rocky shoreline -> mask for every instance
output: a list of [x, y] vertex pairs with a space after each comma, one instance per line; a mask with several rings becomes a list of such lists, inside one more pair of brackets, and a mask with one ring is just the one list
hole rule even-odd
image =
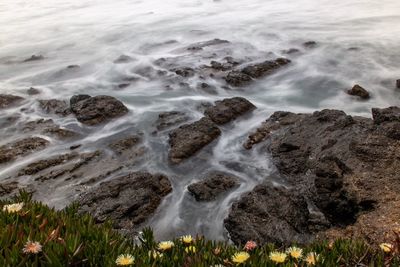
[[[317, 238], [330, 238], [343, 237], [362, 238], [372, 243], [382, 242], [391, 231], [399, 227], [400, 208], [400, 107], [372, 108], [372, 119], [349, 115], [339, 110], [322, 110], [307, 114], [298, 114], [282, 111], [275, 112], [256, 129], [249, 129], [248, 137], [243, 142], [243, 151], [258, 149], [268, 166], [270, 157], [277, 171], [275, 175], [285, 182], [278, 184], [266, 178], [251, 191], [243, 194], [233, 202], [228, 215], [223, 222], [231, 240], [238, 245], [252, 239], [261, 244], [271, 242], [279, 244], [307, 243]], [[85, 131], [95, 131], [108, 123], [134, 114], [123, 102], [111, 96], [102, 95], [92, 96], [83, 94], [71, 96], [69, 101], [54, 99], [38, 99], [37, 104], [45, 115], [73, 118], [80, 127], [64, 128], [53, 120], [44, 118], [18, 124], [18, 118], [9, 117], [5, 125], [29, 136], [13, 140], [0, 146], [0, 167], [40, 153], [40, 158], [22, 164], [11, 174], [0, 181], [0, 197], [4, 198], [14, 194], [22, 187], [34, 193], [38, 191], [55, 190], [59, 184], [71, 184], [70, 199], [77, 195], [81, 212], [90, 212], [100, 224], [110, 217], [115, 223], [115, 228], [127, 233], [134, 233], [154, 215], [164, 200], [175, 188], [166, 174], [135, 170], [138, 163], [145, 161], [149, 154], [147, 141], [141, 132], [130, 128], [87, 150], [84, 141]], [[200, 109], [203, 117], [194, 119], [183, 111], [168, 111], [159, 113], [157, 119], [152, 123], [154, 138], [166, 137], [169, 147], [167, 164], [177, 168], [189, 159], [197, 157], [201, 151], [214, 146], [222, 134], [226, 134], [226, 127], [249, 118], [258, 107], [243, 97], [232, 97], [205, 104]], [[182, 66], [168, 58], [159, 59], [154, 63], [172, 73], [182, 87], [185, 80], [195, 75], [212, 77], [225, 82], [227, 86], [242, 87], [256, 80], [269, 75], [291, 64], [290, 59], [280, 57], [255, 63], [244, 62], [227, 57], [219, 61], [211, 60], [210, 65], [194, 68]], [[231, 173], [214, 171], [210, 169], [201, 179], [188, 185], [187, 192], [197, 202], [212, 202], [239, 187], [243, 181]], [[25, 99], [19, 96], [0, 94], [0, 110], [15, 108], [24, 103]], [[192, 53], [198, 53], [209, 46], [226, 45], [228, 41], [216, 39], [184, 48]], [[61, 146], [66, 139], [74, 143], [61, 153], [48, 155], [41, 154], [47, 147]], [[371, 97], [368, 91], [356, 84], [347, 94], [366, 100]], [[215, 88], [205, 82], [198, 87], [213, 94]], [[40, 91], [31, 87], [26, 94], [40, 96]], [[152, 74], [167, 80], [172, 78], [159, 71]], [[131, 59], [121, 56], [114, 64], [123, 64]], [[317, 43], [309, 42], [303, 45], [307, 49], [312, 49]], [[28, 60], [45, 60], [40, 55]], [[32, 181], [27, 184], [20, 183], [23, 179]], [[299, 53], [288, 49], [287, 54]], [[145, 73], [149, 75], [153, 72], [149, 70]]]

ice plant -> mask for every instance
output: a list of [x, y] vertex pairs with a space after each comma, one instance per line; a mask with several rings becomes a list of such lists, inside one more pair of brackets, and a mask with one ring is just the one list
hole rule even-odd
[[192, 246], [188, 246], [190, 247], [186, 247], [185, 250], [186, 253], [196, 253], [196, 247]]
[[38, 242], [36, 242], [28, 240], [24, 246], [23, 250], [22, 248], [23, 253], [28, 254], [37, 254], [42, 251], [42, 245]]
[[134, 262], [134, 257], [130, 254], [122, 254], [118, 256], [115, 262], [118, 266], [125, 266], [132, 265]]
[[157, 251], [153, 250], [148, 252], [150, 258], [151, 256], [154, 260], [155, 259], [163, 257], [163, 254]]
[[278, 263], [284, 263], [286, 261], [287, 255], [286, 253], [283, 253], [276, 251], [270, 253], [269, 257], [273, 262]]
[[232, 261], [237, 264], [239, 264], [243, 263], [248, 260], [248, 258], [251, 256], [246, 252], [239, 252], [235, 253], [232, 257]]
[[392, 251], [393, 247], [393, 245], [389, 243], [382, 243], [381, 245], [380, 243], [380, 248], [386, 253], [390, 253]]
[[246, 251], [250, 251], [256, 248], [257, 246], [256, 242], [252, 241], [247, 241], [244, 247], [244, 248]]
[[175, 244], [171, 241], [162, 241], [164, 242], [160, 242], [158, 245], [158, 249], [164, 251], [171, 249], [174, 245]]
[[182, 236], [181, 239], [183, 243], [187, 244], [191, 244], [193, 241], [193, 239], [191, 235], [184, 235], [186, 236]]
[[3, 211], [5, 211], [11, 213], [15, 213], [20, 211], [23, 207], [24, 203], [22, 201], [21, 203], [17, 203], [5, 205], [3, 207]]
[[319, 259], [319, 255], [314, 252], [311, 252], [307, 254], [304, 260], [308, 265], [316, 265], [316, 263], [317, 263]]
[[303, 250], [300, 248], [294, 246], [289, 248], [286, 251], [286, 253], [292, 257], [292, 258], [297, 259], [301, 258], [303, 253]]

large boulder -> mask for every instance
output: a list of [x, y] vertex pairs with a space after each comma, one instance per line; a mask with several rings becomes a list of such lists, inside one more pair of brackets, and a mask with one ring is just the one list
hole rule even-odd
[[353, 86], [352, 89], [351, 89], [346, 92], [350, 95], [357, 96], [362, 99], [369, 99], [370, 97], [370, 95], [368, 91], [359, 85], [357, 84]]
[[80, 96], [73, 96], [70, 101], [71, 105], [71, 109], [78, 121], [84, 124], [91, 125], [95, 125], [99, 124], [104, 123], [114, 118], [120, 117], [124, 115], [129, 111], [127, 107], [120, 101], [113, 97], [109, 96], [100, 96], [90, 97], [86, 95]]
[[214, 122], [217, 124], [224, 124], [236, 119], [238, 117], [252, 110], [257, 108], [250, 102], [244, 98], [240, 97], [235, 97], [233, 98], [225, 99], [221, 101], [216, 101], [214, 106], [212, 106], [206, 109], [204, 114], [210, 118]]
[[103, 222], [109, 219], [113, 220], [115, 228], [130, 232], [136, 230], [139, 225], [144, 222], [154, 213], [164, 197], [173, 190], [167, 176], [159, 174], [152, 174], [145, 172], [133, 172], [102, 183], [81, 196], [79, 200], [81, 212], [88, 212], [93, 215], [97, 222]]
[[221, 132], [220, 130], [213, 121], [206, 117], [205, 117], [193, 123], [180, 126], [180, 127], [172, 131], [169, 135], [169, 143], [171, 147], [169, 153], [169, 157], [172, 163], [176, 164], [179, 163], [193, 155], [197, 152], [202, 148], [220, 136]]
[[23, 97], [7, 94], [0, 94], [0, 109], [4, 109], [9, 108], [14, 106], [23, 100], [25, 99]]
[[234, 188], [239, 186], [239, 182], [237, 177], [225, 173], [217, 172], [212, 172], [207, 175], [205, 179], [196, 183], [194, 183], [188, 186], [188, 191], [194, 196], [197, 201], [210, 201], [215, 200], [219, 196], [224, 193]]

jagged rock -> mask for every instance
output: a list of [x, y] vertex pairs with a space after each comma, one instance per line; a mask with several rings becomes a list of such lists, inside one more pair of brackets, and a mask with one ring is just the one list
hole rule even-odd
[[31, 87], [27, 90], [27, 94], [30, 95], [36, 95], [40, 94], [40, 90], [37, 89], [33, 87]]
[[70, 114], [71, 112], [66, 102], [61, 100], [54, 99], [50, 99], [48, 100], [39, 100], [39, 104], [42, 109], [47, 113], [58, 114], [56, 115], [66, 116]]
[[376, 124], [381, 124], [384, 122], [400, 122], [400, 108], [398, 107], [393, 106], [391, 107], [381, 109], [379, 108], [374, 108], [372, 109], [372, 113], [373, 119]]
[[4, 109], [15, 106], [17, 104], [23, 100], [25, 99], [23, 97], [7, 94], [0, 94], [0, 109]]
[[231, 175], [225, 173], [217, 172], [212, 172], [207, 175], [205, 179], [196, 183], [189, 185], [188, 188], [189, 192], [194, 196], [197, 201], [209, 201], [214, 200], [220, 195], [238, 186], [239, 186], [239, 182], [237, 178]]
[[206, 109], [204, 114], [217, 124], [223, 124], [227, 123], [252, 110], [257, 109], [254, 105], [246, 99], [241, 97], [236, 97], [232, 98], [228, 98], [221, 101], [216, 101], [214, 106], [210, 107]]
[[127, 107], [120, 101], [113, 97], [109, 96], [102, 96], [88, 97], [86, 94], [83, 98], [81, 94], [80, 96], [73, 96], [70, 101], [71, 105], [71, 109], [78, 121], [84, 124], [91, 125], [95, 125], [106, 122], [114, 118], [120, 117], [124, 115], [129, 111]]
[[180, 68], [171, 70], [173, 71], [178, 75], [184, 77], [190, 77], [194, 76], [195, 72], [194, 69], [193, 69], [189, 67], [184, 67]]
[[171, 127], [188, 121], [190, 118], [186, 113], [178, 111], [172, 111], [168, 112], [163, 112], [158, 115], [158, 118], [155, 124], [158, 131], [162, 131]]
[[19, 176], [26, 175], [33, 175], [39, 172], [52, 167], [63, 164], [72, 159], [77, 157], [79, 155], [75, 153], [72, 153], [68, 154], [59, 155], [46, 159], [37, 161], [30, 164], [26, 166], [26, 167], [19, 171]]
[[172, 191], [171, 183], [166, 176], [159, 174], [152, 174], [144, 172], [135, 172], [118, 177], [106, 182], [101, 183], [100, 185], [93, 188], [87, 193], [81, 196], [79, 200], [81, 212], [90, 212], [98, 222], [103, 222], [108, 219], [113, 220], [115, 228], [130, 232], [136, 230], [140, 224], [146, 221], [155, 211], [165, 196]]
[[362, 99], [369, 99], [370, 97], [370, 95], [367, 90], [366, 90], [362, 87], [361, 86], [356, 84], [357, 85], [354, 85], [352, 89], [347, 91], [348, 94], [351, 95], [360, 97]]
[[18, 140], [7, 144], [0, 147], [0, 164], [8, 162], [14, 160], [19, 156], [23, 156], [30, 153], [43, 149], [49, 144], [49, 141], [39, 137], [30, 137], [32, 138], [27, 138]]
[[208, 118], [204, 117], [201, 119], [193, 123], [184, 125], [172, 131], [169, 135], [170, 136], [169, 143], [171, 147], [169, 154], [169, 158], [171, 162], [176, 164], [179, 163], [193, 155], [202, 148], [217, 138], [221, 133], [220, 129]]

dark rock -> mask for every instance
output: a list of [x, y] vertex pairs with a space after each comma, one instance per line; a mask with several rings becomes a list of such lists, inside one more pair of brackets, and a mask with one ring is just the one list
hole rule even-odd
[[49, 143], [49, 141], [39, 137], [30, 137], [32, 138], [27, 138], [12, 142], [7, 144], [0, 147], [0, 164], [8, 162], [14, 160], [19, 156], [23, 156], [32, 152], [44, 149]]
[[90, 95], [82, 94], [80, 95], [73, 95], [70, 100], [70, 105], [72, 110], [73, 108], [73, 106], [79, 102], [90, 98], [92, 97]]
[[129, 111], [127, 107], [120, 101], [113, 97], [109, 96], [97, 96], [88, 98], [85, 96], [86, 99], [76, 102], [76, 99], [71, 99], [71, 109], [78, 121], [84, 124], [91, 125], [95, 125], [109, 121], [111, 119], [120, 117], [124, 115]]
[[128, 150], [137, 145], [140, 141], [140, 137], [136, 136], [130, 136], [114, 142], [109, 145], [109, 146], [114, 152], [118, 154], [122, 154], [124, 151]]
[[249, 240], [255, 240], [258, 244], [273, 243], [280, 245], [289, 245], [293, 242], [300, 243], [306, 243], [310, 238], [310, 232], [308, 228], [308, 221], [310, 216], [305, 198], [295, 190], [286, 189], [265, 184], [258, 186], [251, 192], [244, 196], [232, 205], [231, 211], [227, 219], [225, 219], [224, 224], [229, 233], [231, 238], [237, 245], [244, 244]]
[[184, 77], [190, 77], [194, 76], [194, 69], [193, 69], [189, 67], [182, 67], [182, 68], [171, 70], [173, 71], [178, 75]]
[[63, 128], [62, 128], [57, 125], [55, 125], [51, 127], [47, 127], [43, 129], [42, 133], [45, 134], [53, 135], [60, 139], [67, 139], [77, 137], [79, 134], [73, 131]]
[[356, 84], [357, 85], [354, 85], [352, 89], [347, 91], [348, 94], [351, 95], [360, 97], [362, 99], [369, 99], [370, 97], [370, 95], [367, 90], [366, 90], [362, 87]]
[[237, 87], [242, 86], [248, 84], [252, 81], [252, 78], [248, 75], [240, 71], [232, 71], [228, 73], [228, 74], [225, 78], [225, 80], [229, 85]]
[[16, 105], [23, 100], [25, 99], [23, 97], [7, 94], [0, 94], [0, 109], [3, 109], [12, 107]]
[[233, 98], [225, 99], [221, 101], [216, 101], [214, 106], [207, 108], [204, 114], [210, 118], [214, 122], [217, 124], [223, 124], [227, 123], [252, 110], [257, 108], [250, 102], [244, 98], [240, 97], [235, 97]]
[[40, 90], [39, 90], [35, 88], [31, 87], [27, 90], [27, 94], [30, 95], [35, 95], [40, 94]]
[[287, 50], [283, 50], [282, 53], [287, 54], [292, 54], [299, 53], [300, 51], [299, 49], [295, 48], [291, 48]]
[[206, 47], [217, 45], [226, 44], [230, 43], [229, 41], [225, 40], [218, 39], [214, 39], [212, 40], [206, 41], [193, 44], [188, 47], [187, 46], [187, 50], [193, 51], [197, 51], [201, 50]]
[[207, 93], [215, 95], [217, 94], [216, 87], [212, 85], [206, 84], [208, 83], [202, 82], [204, 83], [199, 83], [197, 86], [197, 88], [202, 90], [206, 92]]
[[50, 99], [48, 100], [39, 100], [39, 104], [41, 108], [42, 109], [47, 113], [57, 114], [58, 115], [62, 116], [66, 116], [70, 114], [71, 112], [66, 102], [61, 100], [54, 99]]
[[399, 107], [391, 106], [393, 107], [383, 108], [384, 109], [376, 108], [372, 108], [372, 113], [373, 119], [376, 124], [381, 124], [385, 122], [400, 122], [400, 109]]
[[164, 197], [173, 190], [167, 176], [157, 174], [153, 175], [145, 172], [135, 172], [118, 177], [106, 182], [101, 183], [99, 186], [93, 188], [87, 193], [82, 196], [79, 201], [81, 212], [88, 212], [93, 215], [97, 222], [103, 222], [110, 218], [114, 223], [114, 227], [129, 232], [136, 230], [140, 224], [144, 222], [154, 213]]
[[60, 165], [78, 156], [78, 154], [65, 154], [61, 155], [58, 155], [47, 159], [41, 160], [38, 161], [30, 164], [23, 169], [19, 171], [19, 176], [26, 175], [33, 175], [44, 170], [55, 166]]
[[225, 63], [221, 63], [216, 61], [211, 61], [210, 66], [211, 64], [211, 68], [216, 70], [223, 71], [231, 70], [235, 65], [237, 65], [238, 64], [227, 62]]
[[267, 75], [271, 73], [275, 70], [285, 65], [290, 63], [291, 61], [285, 58], [279, 58], [273, 61], [267, 61], [257, 64], [250, 65], [242, 69], [242, 72], [248, 75], [253, 78], [259, 78]]
[[123, 83], [118, 85], [118, 89], [122, 89], [126, 88], [130, 86], [130, 83]]
[[78, 145], [74, 145], [70, 146], [70, 150], [75, 150], [81, 147], [83, 145], [80, 144], [76, 144]]
[[217, 172], [212, 172], [207, 175], [205, 179], [199, 182], [189, 185], [188, 188], [189, 192], [194, 196], [197, 201], [208, 201], [215, 200], [219, 195], [239, 186], [239, 182], [237, 178], [231, 175], [225, 173]]
[[0, 183], [0, 197], [3, 197], [8, 195], [15, 191], [19, 188], [18, 183], [19, 182], [14, 181], [12, 182], [4, 183]]
[[399, 90], [400, 88], [400, 79], [396, 80], [396, 86]]
[[303, 42], [303, 46], [307, 48], [315, 48], [317, 46], [317, 42], [313, 41], [308, 41], [304, 43]]
[[193, 123], [184, 125], [172, 131], [169, 135], [170, 136], [169, 143], [171, 147], [169, 153], [169, 157], [172, 163], [179, 163], [193, 155], [202, 148], [220, 136], [221, 132], [220, 129], [208, 118], [204, 117], [201, 119]]
[[77, 69], [81, 67], [78, 65], [69, 65], [68, 64], [67, 69]]
[[42, 60], [44, 59], [44, 56], [40, 55], [32, 55], [31, 57], [24, 60], [23, 62], [28, 62]]
[[120, 56], [115, 60], [114, 61], [115, 64], [119, 64], [126, 63], [133, 61], [133, 58], [129, 56], [125, 55], [122, 55]]
[[190, 118], [186, 113], [178, 111], [173, 111], [169, 112], [164, 112], [159, 114], [156, 123], [156, 127], [158, 131], [162, 131], [182, 123], [187, 122]]

